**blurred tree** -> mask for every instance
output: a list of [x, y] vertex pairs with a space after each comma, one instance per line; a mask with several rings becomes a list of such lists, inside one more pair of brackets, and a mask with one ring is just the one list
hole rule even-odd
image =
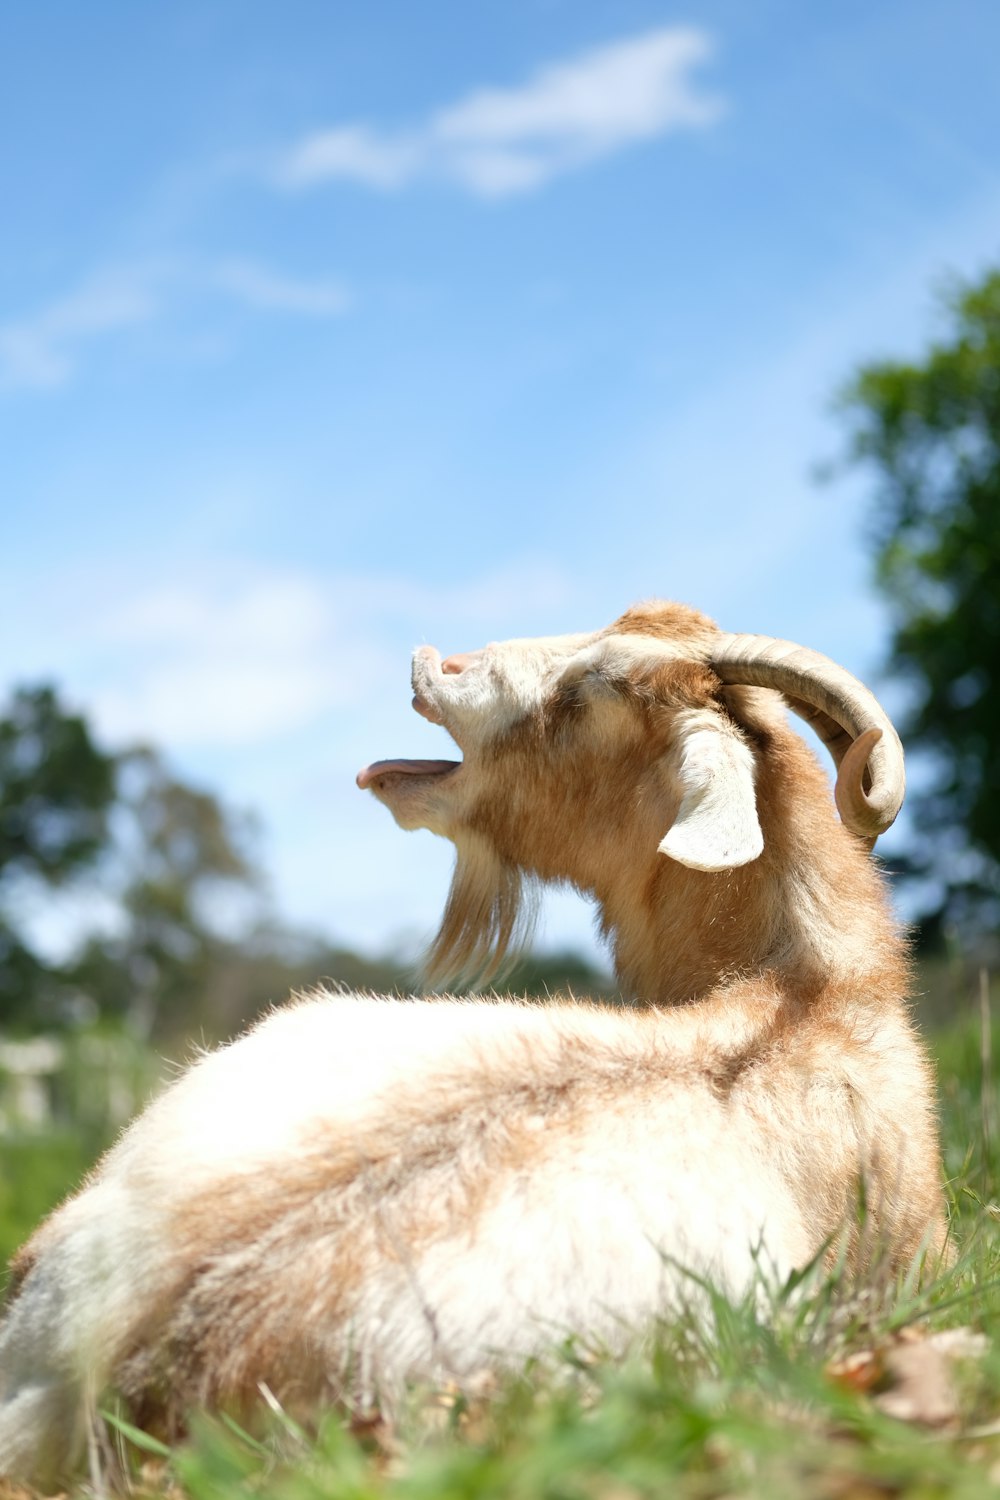
[[[315, 934], [297, 932], [267, 917], [261, 878], [252, 854], [253, 826], [213, 796], [174, 777], [155, 750], [140, 747], [113, 758], [95, 747], [83, 719], [66, 713], [50, 688], [17, 691], [0, 726], [0, 1028], [50, 1026], [95, 1015], [124, 1022], [132, 1032], [170, 1044], [198, 1029], [213, 1040], [237, 1030], [267, 1006], [321, 983], [383, 993], [412, 993], [414, 967], [391, 955], [367, 958]], [[35, 950], [26, 933], [24, 892], [38, 894], [85, 871], [94, 897], [92, 921], [73, 958], [59, 964]], [[612, 994], [610, 981], [573, 953], [523, 957], [504, 986], [525, 995]]]
[[83, 718], [64, 710], [51, 686], [17, 689], [0, 723], [0, 879], [16, 875], [38, 875], [48, 881], [60, 881], [99, 853], [107, 834], [107, 818], [115, 793], [115, 761], [95, 747]]
[[927, 751], [928, 775], [913, 797], [914, 831], [909, 872], [927, 881], [929, 918], [994, 932], [1000, 924], [1000, 270], [975, 283], [954, 285], [945, 296], [946, 336], [917, 363], [883, 361], [864, 366], [843, 393], [843, 406], [853, 425], [851, 457], [875, 470], [878, 483], [874, 520], [878, 582], [891, 607], [893, 626], [891, 665], [910, 686], [913, 704], [901, 728], [909, 747]]
[[[221, 957], [212, 979], [213, 1009], [209, 1024], [216, 1035], [230, 1034], [246, 1020], [297, 991], [305, 993], [319, 985], [390, 995], [410, 995], [419, 989], [418, 964], [392, 954], [368, 956], [334, 944], [319, 934], [298, 931], [271, 922], [259, 925], [246, 940]], [[539, 999], [570, 995], [612, 1000], [618, 996], [613, 981], [577, 953], [566, 951], [547, 954], [525, 954], [503, 981], [503, 991]]]
[[174, 778], [154, 750], [141, 748], [123, 754], [118, 761], [118, 799], [114, 819], [114, 848], [108, 863], [122, 920], [113, 936], [93, 935], [69, 971], [80, 991], [98, 998], [102, 1013], [122, 1015], [140, 1035], [188, 1030], [195, 1024], [207, 1024], [214, 1032], [212, 995], [215, 972], [225, 964], [232, 935], [247, 929], [256, 918], [261, 878], [250, 852], [252, 822], [224, 807], [215, 797]]
[[49, 886], [64, 883], [96, 859], [106, 843], [110, 810], [115, 796], [115, 760], [95, 747], [83, 718], [64, 709], [51, 686], [17, 689], [0, 719], [0, 1024], [44, 1017], [58, 1001], [59, 975], [39, 956], [11, 913], [18, 894], [40, 882]]
[[[175, 1009], [178, 1028], [198, 1021], [206, 1006], [211, 974], [225, 953], [228, 934], [253, 922], [260, 878], [249, 854], [250, 828], [213, 797], [174, 778], [154, 750], [136, 749], [115, 757], [98, 749], [83, 718], [68, 711], [50, 686], [17, 689], [0, 719], [0, 1027], [55, 1025], [87, 1010], [123, 1017], [143, 1033], [161, 1029]], [[56, 963], [31, 940], [29, 913], [52, 887], [65, 886], [86, 871], [92, 893], [115, 913], [110, 930], [93, 930], [73, 961]]]

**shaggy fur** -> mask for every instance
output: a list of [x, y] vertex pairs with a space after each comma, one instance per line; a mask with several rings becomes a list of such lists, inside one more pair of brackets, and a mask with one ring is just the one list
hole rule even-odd
[[944, 1243], [932, 1079], [906, 1010], [906, 958], [877, 873], [859, 840], [838, 823], [825, 777], [769, 690], [723, 686], [708, 665], [716, 627], [683, 605], [642, 605], [596, 634], [507, 643], [444, 662], [428, 647], [414, 656], [415, 706], [456, 738], [463, 762], [380, 762], [359, 776], [404, 827], [428, 827], [456, 843], [456, 876], [427, 966], [437, 981], [498, 967], [524, 927], [526, 886], [565, 881], [594, 896], [629, 1007], [317, 994], [276, 1011], [238, 1042], [202, 1058], [136, 1121], [83, 1188], [44, 1224], [18, 1258], [0, 1341], [0, 1473], [53, 1478], [79, 1455], [103, 1390], [118, 1387], [137, 1421], [172, 1436], [200, 1403], [247, 1412], [263, 1383], [296, 1414], [333, 1400], [390, 1407], [408, 1379], [469, 1381], [575, 1338], [619, 1349], [696, 1295], [690, 1271], [739, 1297], [767, 1265], [781, 1278], [828, 1247], [862, 1272], [876, 1252], [896, 1271]]

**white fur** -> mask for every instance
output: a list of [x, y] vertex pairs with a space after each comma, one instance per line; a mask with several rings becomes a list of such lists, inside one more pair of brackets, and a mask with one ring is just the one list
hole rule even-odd
[[458, 674], [443, 674], [440, 654], [431, 646], [418, 647], [413, 659], [413, 688], [446, 711], [448, 726], [459, 744], [463, 744], [463, 731], [481, 739], [485, 731], [498, 736], [539, 707], [570, 663], [576, 675], [597, 669], [624, 674], [635, 665], [684, 659], [684, 649], [674, 642], [637, 636], [608, 637], [603, 631], [495, 643], [467, 655], [465, 668]]
[[699, 1295], [678, 1267], [709, 1277], [738, 1297], [756, 1275], [753, 1247], [765, 1238], [769, 1258], [782, 1275], [808, 1255], [809, 1242], [781, 1176], [761, 1147], [751, 1101], [721, 1105], [704, 1079], [687, 1077], [692, 1057], [712, 1046], [711, 1028], [665, 1016], [567, 1006], [531, 1007], [510, 1002], [412, 1001], [328, 995], [276, 1012], [241, 1041], [201, 1059], [145, 1112], [108, 1157], [98, 1180], [50, 1222], [44, 1274], [34, 1272], [0, 1332], [0, 1472], [44, 1472], [80, 1447], [87, 1414], [151, 1299], [176, 1281], [179, 1260], [170, 1226], [192, 1196], [241, 1177], [281, 1176], [283, 1160], [310, 1152], [324, 1137], [354, 1139], [361, 1159], [370, 1134], [417, 1095], [441, 1097], [479, 1077], [485, 1095], [526, 1074], [544, 1084], [576, 1043], [597, 1044], [623, 1069], [655, 1059], [678, 1076], [637, 1114], [629, 1090], [607, 1111], [583, 1108], [570, 1129], [534, 1104], [525, 1126], [540, 1139], [538, 1166], [502, 1179], [472, 1239], [459, 1226], [421, 1250], [373, 1263], [357, 1298], [342, 1353], [362, 1396], [389, 1395], [412, 1376], [461, 1378], [498, 1362], [511, 1364], [571, 1337], [620, 1349], [655, 1316]]
[[[671, 686], [651, 705], [651, 683], [665, 662], [700, 659], [688, 640], [603, 632], [492, 645], [445, 670], [432, 647], [416, 652], [412, 675], [419, 706], [449, 729], [465, 754], [460, 768], [439, 775], [391, 773], [370, 783], [400, 822], [450, 834], [466, 863], [460, 890], [482, 922], [502, 924], [505, 868], [481, 817], [485, 797], [527, 847], [543, 811], [542, 785], [554, 808], [543, 873], [596, 891], [621, 971], [640, 973], [643, 998], [697, 1002], [646, 1008], [324, 995], [279, 1009], [238, 1042], [202, 1057], [131, 1126], [86, 1187], [40, 1228], [23, 1282], [0, 1326], [0, 1474], [53, 1476], [79, 1453], [103, 1390], [146, 1348], [163, 1355], [171, 1317], [205, 1318], [220, 1362], [256, 1346], [245, 1324], [229, 1332], [227, 1291], [244, 1287], [253, 1317], [273, 1313], [279, 1338], [308, 1349], [323, 1378], [307, 1394], [387, 1401], [411, 1378], [468, 1380], [484, 1368], [508, 1367], [572, 1338], [619, 1349], [698, 1295], [698, 1277], [737, 1298], [753, 1287], [763, 1264], [779, 1279], [820, 1252], [825, 1237], [852, 1232], [852, 1194], [863, 1177], [888, 1248], [901, 1259], [941, 1239], [936, 1144], [927, 1069], [906, 1017], [894, 936], [866, 858], [837, 827], [818, 772], [771, 793], [770, 828], [783, 827], [785, 861], [762, 860], [756, 758], [740, 725], [708, 688]], [[768, 693], [742, 700], [793, 766], [803, 748], [785, 730]], [[562, 800], [560, 745], [598, 767], [573, 804]], [[528, 735], [509, 735], [518, 777], [496, 780], [504, 734], [535, 713]], [[614, 814], [590, 810], [619, 767], [629, 774]], [[658, 907], [649, 895], [666, 871], [680, 909]], [[560, 712], [533, 781], [550, 696]], [[590, 677], [604, 689], [577, 702], [576, 685]]]
[[756, 859], [763, 850], [763, 837], [757, 814], [754, 785], [755, 765], [750, 749], [732, 728], [722, 726], [718, 715], [704, 711], [691, 711], [677, 715], [680, 744], [678, 774], [683, 796], [675, 821], [658, 846], [660, 851], [694, 870], [713, 871], [735, 868]]

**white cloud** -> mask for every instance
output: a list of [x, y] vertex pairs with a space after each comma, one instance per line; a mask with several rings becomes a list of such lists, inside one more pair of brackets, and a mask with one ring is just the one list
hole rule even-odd
[[378, 188], [389, 189], [399, 186], [420, 169], [422, 152], [419, 141], [381, 137], [363, 126], [348, 126], [319, 132], [307, 137], [285, 153], [277, 164], [277, 176], [284, 185], [296, 187], [335, 177], [357, 180]]
[[104, 271], [88, 280], [71, 293], [55, 301], [31, 318], [0, 325], [0, 387], [24, 387], [47, 388], [63, 384], [73, 373], [80, 345], [96, 336], [149, 321], [158, 312], [158, 300], [154, 286], [155, 276], [150, 267], [120, 267]]
[[686, 75], [691, 66], [705, 59], [710, 47], [704, 33], [690, 29], [668, 28], [591, 51], [570, 62], [548, 67], [521, 89], [483, 89], [436, 117], [431, 126], [438, 139], [459, 141], [464, 147], [476, 143], [550, 147], [557, 142], [594, 153], [626, 142], [658, 135], [679, 125], [703, 125], [715, 119], [717, 105], [692, 93]]
[[65, 384], [74, 375], [86, 345], [104, 335], [150, 323], [160, 317], [176, 314], [186, 301], [220, 292], [253, 310], [320, 318], [343, 315], [350, 307], [350, 294], [340, 279], [294, 277], [247, 259], [236, 258], [204, 263], [161, 260], [107, 268], [29, 317], [0, 325], [0, 391], [19, 389], [51, 389]]
[[443, 177], [482, 197], [500, 197], [528, 191], [563, 173], [669, 131], [710, 126], [721, 114], [722, 101], [695, 88], [691, 72], [712, 53], [707, 33], [693, 28], [668, 27], [613, 43], [542, 69], [520, 87], [479, 89], [407, 132], [392, 134], [354, 123], [308, 136], [271, 161], [271, 175], [282, 187], [299, 188], [337, 179], [354, 180], [382, 190], [396, 189], [419, 177]]
[[94, 696], [95, 715], [104, 733], [115, 742], [143, 738], [178, 747], [233, 746], [271, 740], [314, 722], [332, 706], [353, 696], [374, 666], [377, 653], [366, 647], [348, 649], [348, 638], [334, 590], [324, 589], [316, 577], [247, 567], [224, 568], [155, 584], [92, 622], [91, 637], [105, 666]]
[[[480, 645], [485, 634], [544, 632], [571, 586], [551, 564], [517, 562], [444, 588], [392, 575], [325, 575], [307, 568], [277, 568], [247, 561], [183, 562], [159, 568], [148, 558], [75, 565], [46, 575], [45, 582], [0, 568], [0, 681], [55, 679], [65, 685], [75, 702], [84, 703], [110, 744], [147, 739], [172, 751], [217, 750], [269, 745], [316, 725], [335, 708], [341, 724], [369, 722], [387, 710], [409, 720], [408, 656], [423, 634], [447, 651]], [[414, 731], [427, 728], [414, 718]]]
[[252, 262], [241, 260], [224, 261], [216, 268], [215, 279], [220, 288], [253, 308], [287, 312], [317, 317], [338, 316], [350, 307], [350, 296], [342, 282], [328, 279], [316, 280], [298, 279], [276, 273]]
[[[155, 561], [145, 553], [26, 572], [0, 556], [0, 696], [15, 682], [55, 681], [65, 701], [80, 708], [110, 749], [147, 739], [166, 752], [181, 776], [215, 788], [229, 805], [250, 807], [261, 815], [265, 833], [264, 863], [282, 914], [357, 946], [419, 948], [436, 926], [447, 894], [452, 854], [448, 843], [427, 834], [403, 835], [383, 808], [354, 785], [359, 766], [384, 754], [437, 755], [450, 753], [444, 732], [412, 712], [409, 680], [409, 654], [424, 636], [446, 650], [479, 646], [488, 638], [568, 626], [605, 623], [587, 607], [582, 585], [553, 562], [521, 559], [448, 585], [389, 573], [364, 576], [240, 561]], [[581, 900], [561, 895], [549, 904], [548, 942], [593, 946], [590, 912]]]

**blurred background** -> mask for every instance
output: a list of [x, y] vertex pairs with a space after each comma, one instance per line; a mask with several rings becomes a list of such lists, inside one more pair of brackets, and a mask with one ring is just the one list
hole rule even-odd
[[[830, 654], [874, 686], [907, 732], [914, 797], [882, 850], [931, 964], [924, 990], [958, 989], [994, 959], [1000, 843], [997, 676], [1000, 653], [1000, 12], [990, 0], [887, 0], [803, 6], [788, 0], [511, 0], [501, 5], [176, 0], [161, 7], [57, 0], [0, 11], [3, 137], [0, 327], [0, 1116], [9, 1153], [66, 1120], [65, 1160], [34, 1169], [39, 1203], [140, 1098], [160, 1055], [181, 1055], [191, 1036], [226, 1036], [291, 986], [320, 979], [403, 988], [444, 904], [451, 852], [429, 834], [403, 834], [353, 777], [372, 758], [445, 754], [440, 733], [410, 711], [409, 653], [425, 640], [450, 653], [503, 637], [595, 628], [649, 595], [695, 603], [727, 628], [790, 637]], [[585, 901], [565, 891], [549, 898], [535, 956], [511, 981], [533, 990], [610, 988]]]

